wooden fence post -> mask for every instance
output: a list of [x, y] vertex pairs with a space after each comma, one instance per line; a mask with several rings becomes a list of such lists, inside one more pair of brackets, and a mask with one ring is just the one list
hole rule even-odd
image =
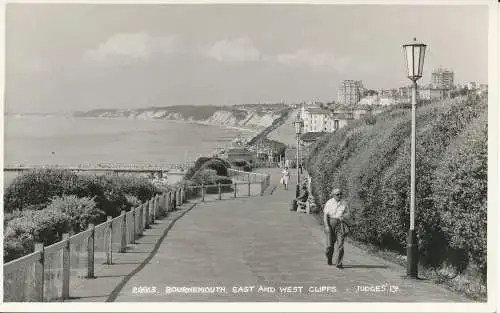
[[205, 191], [204, 184], [203, 182], [201, 186], [201, 190], [202, 200], [200, 201], [204, 202], [205, 200]]
[[150, 200], [148, 200], [145, 204], [145, 212], [144, 221], [145, 219], [144, 229], [148, 229], [149, 227], [149, 220], [150, 210], [149, 212], [150, 206]]
[[182, 204], [182, 187], [178, 187], [177, 192], [178, 193], [177, 200], [177, 206], [181, 206]]
[[107, 216], [107, 222], [106, 241], [106, 264], [112, 264], [112, 218], [111, 216]]
[[131, 243], [133, 244], [135, 243], [136, 235], [136, 208], [132, 209], [132, 228], [133, 230], [131, 239]]
[[264, 194], [264, 181], [266, 180], [262, 180], [260, 183], [261, 187], [261, 190], [260, 195], [263, 196]]
[[143, 231], [143, 208], [144, 204], [141, 204], [139, 207], [139, 218], [138, 231], [139, 229], [138, 235], [142, 235]]
[[35, 243], [35, 252], [40, 252], [40, 256], [39, 257], [38, 262], [35, 263], [35, 280], [34, 284], [35, 292], [35, 298], [34, 300], [38, 302], [43, 302], [44, 296], [44, 262], [45, 258], [44, 253], [44, 247], [43, 243]]
[[248, 197], [252, 196], [251, 195], [251, 188], [250, 179], [248, 182]]
[[223, 199], [222, 198], [222, 195], [221, 184], [219, 181], [218, 186], [219, 200]]
[[162, 204], [163, 194], [158, 194], [156, 200], [156, 209], [157, 211], [156, 215], [157, 219], [160, 219], [162, 215]]
[[69, 295], [70, 273], [70, 246], [69, 235], [68, 233], [64, 233], [62, 237], [62, 239], [64, 242], [63, 252], [62, 257], [62, 291], [62, 295], [61, 295], [63, 300], [68, 299], [69, 299]]
[[169, 191], [166, 195], [166, 212], [168, 213], [170, 210], [170, 208], [171, 194]]
[[154, 224], [156, 220], [156, 194], [151, 201], [150, 205], [151, 207], [151, 224]]
[[175, 191], [171, 194], [173, 194], [172, 205], [173, 210], [176, 210], [177, 206], [177, 201], [176, 196], [177, 198], [177, 192]]
[[237, 184], [235, 181], [234, 186], [234, 198], [238, 197], [237, 196]]
[[158, 215], [159, 217], [163, 217], [164, 215], [164, 193], [163, 193], [158, 196]]
[[156, 217], [158, 220], [161, 216], [160, 203], [161, 195], [159, 194], [157, 195], [156, 196], [156, 200], [155, 204], [156, 210]]
[[120, 249], [120, 253], [122, 253], [126, 252], [127, 240], [127, 220], [126, 213], [123, 209], [121, 212], [122, 219], [121, 230], [121, 238]]
[[181, 203], [185, 203], [186, 201], [186, 195], [185, 188], [183, 185], [181, 188]]
[[89, 231], [90, 229], [90, 234], [87, 240], [87, 274], [86, 278], [94, 278], [94, 258], [95, 244], [94, 246], [95, 238], [95, 225], [91, 223], [88, 226]]

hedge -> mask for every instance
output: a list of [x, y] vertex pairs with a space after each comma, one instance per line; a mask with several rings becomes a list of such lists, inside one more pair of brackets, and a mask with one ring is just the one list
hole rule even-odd
[[193, 167], [188, 170], [184, 177], [186, 180], [190, 180], [201, 170], [206, 168], [216, 170], [218, 175], [223, 176], [228, 176], [227, 169], [231, 167], [231, 164], [224, 160], [219, 158], [199, 157]]
[[121, 210], [129, 210], [132, 206], [127, 199], [127, 196], [135, 196], [141, 201], [145, 201], [162, 191], [145, 178], [126, 176], [114, 176], [83, 174], [77, 174], [67, 170], [53, 169], [40, 169], [31, 171], [16, 178], [10, 186], [6, 189], [4, 199], [4, 212], [8, 213], [15, 211], [31, 210], [33, 209], [37, 210], [45, 208], [53, 197], [59, 197], [65, 195], [74, 195], [78, 197], [93, 197], [99, 209], [103, 210], [106, 214], [114, 217], [120, 214]]
[[55, 169], [39, 169], [30, 171], [15, 178], [14, 180], [5, 191], [4, 198], [4, 212], [11, 212], [17, 210], [22, 210], [28, 206], [37, 205], [44, 205], [48, 203], [52, 197], [61, 195], [65, 193], [69, 193], [74, 187], [78, 179], [78, 175], [67, 170]]
[[467, 266], [469, 260], [478, 265], [478, 270], [486, 280], [487, 266], [487, 161], [488, 156], [487, 145], [487, 135], [488, 129], [487, 114], [483, 113], [456, 139], [455, 144], [450, 146], [444, 154], [443, 161], [439, 163], [436, 178], [432, 185], [432, 198], [435, 208], [441, 215], [443, 229], [448, 236], [450, 247], [455, 250], [465, 252], [464, 264], [455, 264], [463, 267]]

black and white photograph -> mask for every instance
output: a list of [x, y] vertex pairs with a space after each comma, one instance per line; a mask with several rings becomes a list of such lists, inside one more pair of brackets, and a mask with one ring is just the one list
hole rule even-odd
[[338, 312], [493, 312], [497, 310], [498, 186], [498, 72], [499, 2], [487, 0], [440, 1], [288, 2], [9, 2], [4, 3], [3, 148], [3, 239], [2, 312], [106, 311], [113, 312], [209, 311]]

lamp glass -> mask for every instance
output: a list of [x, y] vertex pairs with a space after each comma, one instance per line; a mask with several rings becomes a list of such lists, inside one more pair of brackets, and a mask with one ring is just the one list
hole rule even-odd
[[426, 47], [425, 45], [421, 45], [420, 47], [420, 51], [419, 55], [420, 59], [418, 65], [419, 63], [419, 70], [418, 72], [420, 78], [423, 74], [424, 59], [425, 57]]
[[404, 47], [406, 54], [406, 59], [405, 57], [407, 68], [407, 73], [410, 78], [414, 76], [413, 57], [413, 46], [409, 45], [404, 46]]

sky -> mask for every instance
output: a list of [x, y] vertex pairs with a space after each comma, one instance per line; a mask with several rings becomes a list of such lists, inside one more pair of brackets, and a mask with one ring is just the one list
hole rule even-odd
[[484, 5], [378, 5], [204, 4], [144, 4], [32, 4], [10, 3], [6, 5], [5, 70], [5, 109], [8, 113], [65, 112], [103, 108], [138, 108], [154, 106], [187, 105], [224, 105], [283, 101], [290, 103], [315, 100], [324, 101], [337, 100], [337, 85], [344, 79], [362, 80], [364, 86], [371, 89], [392, 88], [409, 85], [401, 46], [414, 38], [428, 45], [424, 68], [424, 76], [418, 83], [429, 83], [432, 70], [440, 66], [454, 70], [456, 83], [475, 81], [488, 84], [488, 7]]

